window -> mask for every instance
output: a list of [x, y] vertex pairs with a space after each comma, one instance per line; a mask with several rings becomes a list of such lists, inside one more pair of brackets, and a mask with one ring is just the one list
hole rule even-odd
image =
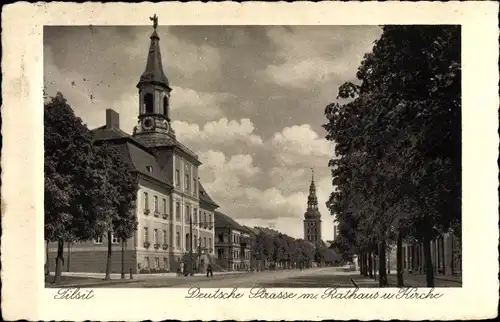
[[165, 198], [164, 197], [162, 201], [163, 205], [163, 214], [167, 214], [167, 202]]
[[148, 193], [146, 192], [144, 192], [144, 209], [146, 210], [150, 209], [149, 208]]
[[209, 245], [208, 245], [210, 249], [212, 246], [212, 241], [210, 237], [209, 239]]
[[160, 262], [159, 257], [155, 257], [154, 266], [154, 268], [159, 268], [160, 266]]
[[185, 208], [185, 222], [188, 223], [189, 223], [190, 217], [189, 219], [190, 215], [190, 212], [189, 205], [186, 205]]
[[96, 244], [103, 244], [103, 237], [102, 235], [97, 237], [92, 241]]
[[188, 249], [190, 248], [190, 238], [189, 233], [185, 235], [185, 248]]
[[154, 229], [153, 232], [153, 238], [154, 244], [159, 244], [158, 237], [158, 229]]
[[178, 232], [176, 232], [176, 247], [180, 247], [180, 233]]
[[199, 215], [199, 222], [201, 225], [202, 221], [202, 213], [200, 210]]
[[164, 257], [163, 260], [163, 268], [167, 269], [166, 268], [168, 267], [168, 261], [166, 257]]
[[181, 221], [181, 216], [180, 211], [181, 213], [180, 207], [180, 203], [178, 202], [176, 202], [176, 219], [177, 221]]
[[179, 169], [174, 170], [176, 171], [175, 184], [178, 188], [180, 185], [180, 173]]
[[219, 233], [218, 235], [218, 239], [219, 243], [223, 243], [224, 241], [223, 233]]
[[168, 116], [168, 107], [169, 103], [168, 98], [166, 95], [163, 98], [163, 113], [167, 118]]
[[193, 224], [196, 224], [197, 222], [197, 208], [194, 208], [193, 211]]
[[196, 195], [196, 186], [197, 188], [196, 180], [197, 179], [193, 178], [192, 182], [193, 184], [193, 188], [192, 186], [193, 191], [193, 195]]
[[207, 219], [206, 214], [205, 212], [203, 217], [204, 217], [203, 223], [206, 224], [207, 223]]
[[145, 257], [144, 259], [145, 259], [146, 268], [150, 268], [150, 262], [149, 257]]
[[148, 93], [144, 95], [144, 109], [146, 114], [150, 114], [154, 113], [153, 96], [152, 94]]
[[154, 196], [154, 210], [155, 212], [159, 212], [158, 197], [159, 196]]
[[209, 212], [208, 217], [208, 224], [211, 225], [212, 223], [212, 216]]
[[112, 235], [112, 244], [118, 244], [120, 241], [120, 239], [116, 236], [113, 234]]
[[219, 249], [221, 248], [217, 249], [217, 258], [219, 259], [223, 259], [224, 257], [224, 249]]
[[207, 239], [205, 236], [203, 239], [203, 247], [207, 247]]
[[185, 190], [188, 191], [189, 191], [190, 187], [189, 176], [188, 174], [185, 174]]
[[147, 242], [145, 241], [149, 241], [149, 236], [148, 227], [144, 227], [144, 234], [143, 238], [144, 236], [144, 241]]

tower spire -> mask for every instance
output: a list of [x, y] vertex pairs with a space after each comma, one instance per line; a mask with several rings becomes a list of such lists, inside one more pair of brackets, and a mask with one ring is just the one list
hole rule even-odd
[[315, 169], [311, 168], [312, 173], [311, 182], [309, 190], [308, 202], [307, 203], [308, 209], [318, 209], [318, 203], [316, 193], [316, 189], [314, 179], [314, 170]]
[[145, 70], [140, 77], [139, 83], [137, 85], [138, 89], [142, 84], [147, 83], [158, 85], [170, 90], [169, 82], [165, 74], [163, 69], [160, 49], [159, 44], [160, 39], [157, 33], [158, 22], [158, 18], [155, 13], [155, 15], [149, 19], [153, 22], [153, 31], [150, 37], [150, 44], [146, 67]]

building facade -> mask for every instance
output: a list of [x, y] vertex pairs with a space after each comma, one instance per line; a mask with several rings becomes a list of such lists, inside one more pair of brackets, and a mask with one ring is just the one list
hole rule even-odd
[[[458, 235], [452, 232], [448, 232], [438, 236], [430, 242], [431, 257], [434, 273], [438, 275], [445, 275], [460, 276], [462, 272], [462, 258], [461, 249], [462, 247], [461, 240]], [[423, 243], [403, 243], [402, 258], [403, 270], [415, 274], [425, 274], [425, 265]], [[392, 247], [389, 258], [389, 265], [390, 269], [395, 271], [397, 267], [397, 256], [396, 247]]]
[[[126, 272], [175, 271], [179, 266], [183, 256], [191, 250], [195, 253], [198, 269], [204, 270], [214, 249], [214, 211], [219, 207], [209, 196], [199, 181], [198, 168], [201, 164], [196, 154], [178, 141], [174, 131], [171, 127], [170, 108], [171, 87], [163, 69], [156, 25], [150, 37], [150, 43], [145, 70], [140, 77], [136, 86], [139, 94], [138, 121], [131, 136], [120, 129], [118, 113], [110, 109], [106, 110], [106, 124], [92, 131], [95, 144], [105, 142], [113, 146], [138, 178], [136, 213], [138, 224], [137, 230], [131, 238], [123, 243], [112, 236], [112, 272], [116, 273], [121, 271], [122, 257]], [[107, 245], [106, 235], [87, 242], [67, 245], [65, 271], [84, 272], [104, 272], [106, 267]], [[50, 270], [54, 270], [57, 245], [48, 243], [47, 248], [47, 262]]]
[[217, 211], [215, 213], [215, 255], [217, 267], [224, 270], [249, 270], [252, 256], [251, 251], [251, 243], [250, 232], [227, 215]]
[[307, 209], [304, 216], [304, 240], [308, 241], [315, 245], [322, 240], [321, 231], [321, 215], [318, 208], [318, 202], [316, 194], [316, 189], [314, 179], [314, 172], [313, 172], [310, 186], [309, 190], [309, 194], [307, 204]]

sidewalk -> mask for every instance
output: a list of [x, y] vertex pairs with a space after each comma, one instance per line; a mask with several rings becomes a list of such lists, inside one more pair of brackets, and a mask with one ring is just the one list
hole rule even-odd
[[[104, 279], [106, 273], [98, 273], [76, 272], [62, 272], [62, 276], [75, 277], [82, 277], [94, 279]], [[150, 278], [175, 277], [177, 277], [177, 273], [171, 273], [163, 273], [141, 274], [133, 274], [133, 280], [142, 280]], [[225, 271], [223, 272], [214, 272], [214, 276], [217, 275], [240, 274], [251, 273], [247, 271]], [[110, 274], [111, 280], [121, 280], [121, 273], [114, 273]], [[206, 273], [197, 273], [193, 276], [206, 276]], [[125, 279], [129, 279], [129, 273], [125, 274]], [[50, 272], [50, 276], [54, 276], [54, 272]]]
[[[438, 275], [434, 277], [434, 281], [435, 287], [462, 287], [462, 280], [460, 276], [448, 276]], [[404, 287], [426, 287], [426, 276], [422, 274], [404, 274], [403, 277]], [[379, 276], [377, 273], [377, 279], [361, 276], [357, 271], [358, 275], [351, 277], [359, 287], [378, 287], [379, 281]], [[387, 274], [388, 284], [389, 287], [396, 287], [397, 283], [397, 274]]]

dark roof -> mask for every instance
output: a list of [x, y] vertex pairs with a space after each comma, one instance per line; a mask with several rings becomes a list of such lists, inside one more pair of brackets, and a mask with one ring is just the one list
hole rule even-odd
[[114, 139], [130, 137], [130, 135], [120, 129], [113, 127], [110, 128], [105, 125], [100, 127], [99, 127], [90, 131], [92, 132], [93, 140], [96, 141]]
[[159, 38], [155, 30], [150, 37], [150, 46], [145, 70], [141, 76], [139, 82], [137, 86], [144, 82], [156, 83], [164, 86], [170, 89], [169, 82], [165, 74], [163, 69], [161, 56], [159, 44]]
[[[110, 127], [102, 126], [91, 131], [93, 136], [94, 141], [107, 141], [119, 152], [123, 159], [129, 166], [130, 168], [135, 170], [141, 174], [154, 179], [162, 183], [172, 186], [172, 185], [161, 168], [151, 150], [141, 144], [131, 136], [125, 132], [115, 127]], [[149, 166], [151, 171], [147, 170]]]
[[198, 180], [199, 197], [200, 201], [201, 201], [216, 207], [217, 208], [220, 206], [214, 202], [207, 193], [205, 189], [204, 189], [202, 185]]
[[[130, 157], [135, 169], [142, 174], [153, 178], [161, 182], [166, 184], [171, 185], [171, 184], [165, 174], [162, 170], [155, 157], [155, 156], [149, 153], [135, 144], [127, 143], [127, 146]], [[149, 166], [151, 171], [147, 170]]]
[[243, 228], [247, 230], [250, 233], [254, 235], [258, 235], [259, 233], [259, 231], [257, 229], [243, 225]]
[[214, 215], [215, 223], [215, 227], [230, 227], [230, 228], [242, 231], [246, 231], [246, 229], [229, 216], [218, 211], [216, 211]]

